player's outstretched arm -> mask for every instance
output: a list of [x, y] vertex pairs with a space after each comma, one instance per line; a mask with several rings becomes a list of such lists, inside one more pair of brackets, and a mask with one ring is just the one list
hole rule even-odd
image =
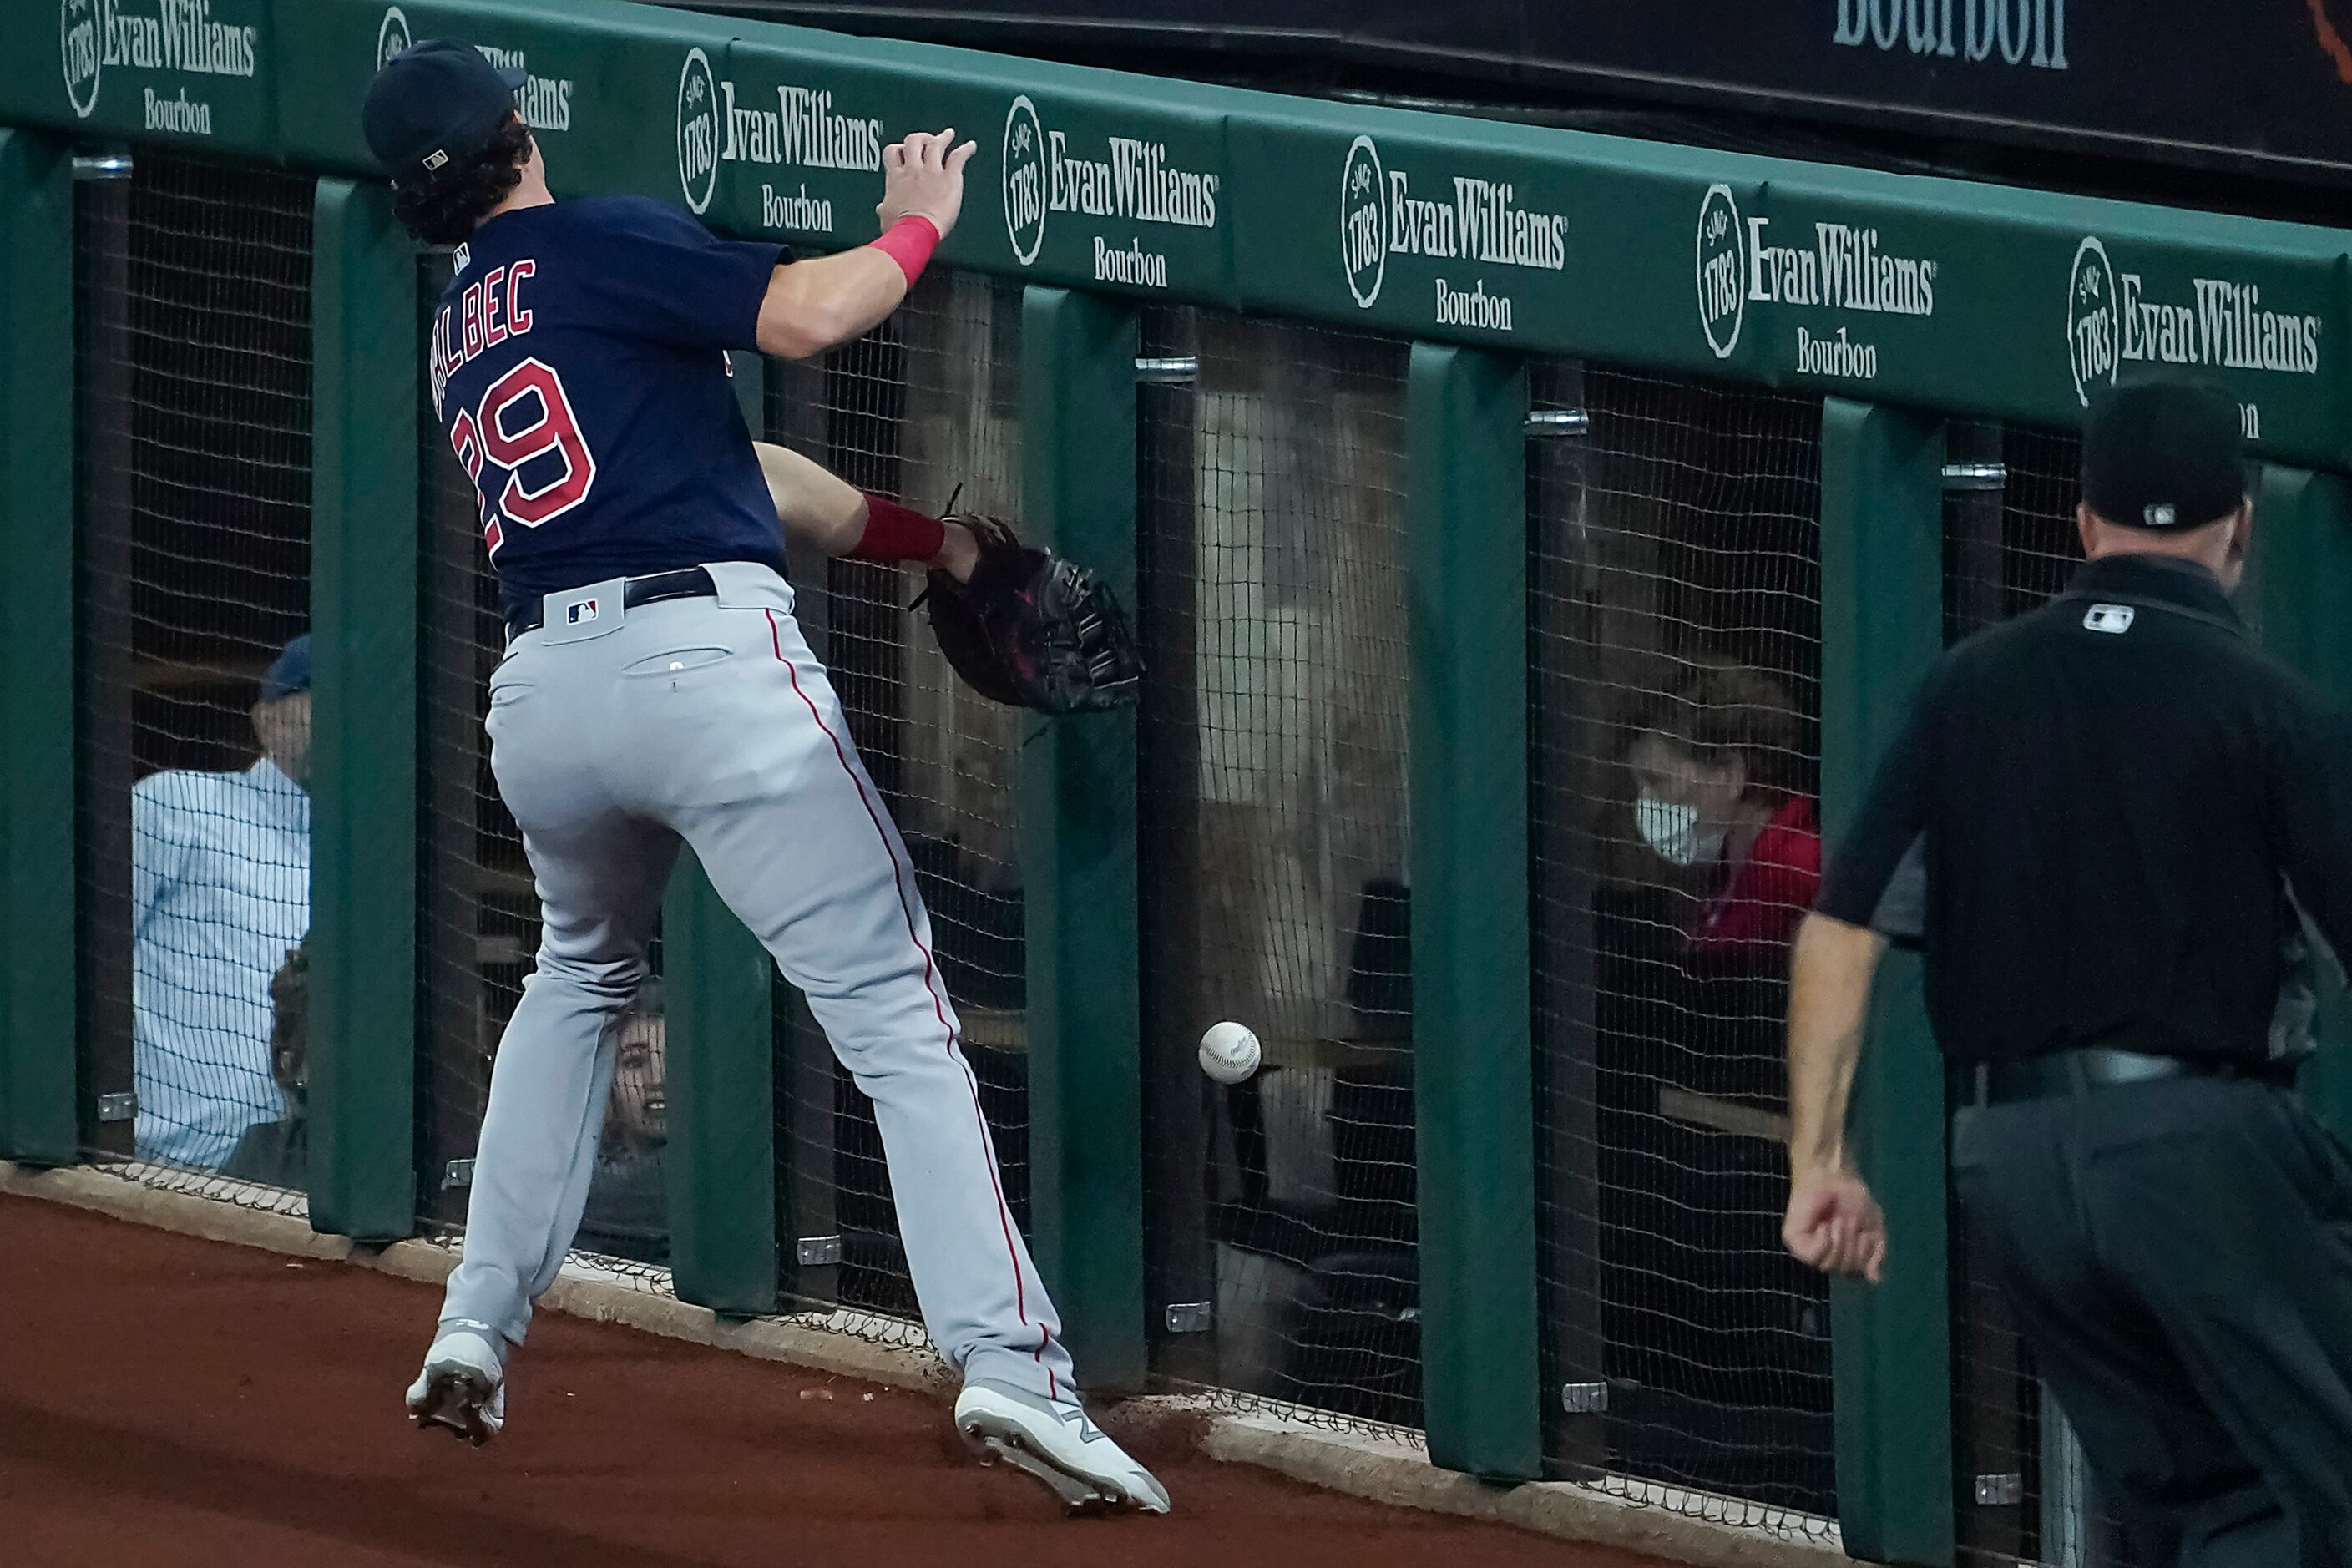
[[753, 442], [781, 527], [789, 537], [827, 557], [855, 556], [884, 563], [908, 563], [947, 571], [959, 580], [968, 579], [978, 560], [978, 542], [969, 529], [954, 520], [933, 519], [858, 490], [817, 462], [779, 445]]
[[787, 536], [827, 557], [846, 555], [856, 547], [866, 523], [866, 505], [864, 494], [816, 462], [788, 448], [767, 442], [753, 443], [780, 523]]
[[977, 148], [972, 142], [955, 146], [952, 128], [935, 133], [915, 133], [884, 150], [885, 195], [877, 209], [884, 232], [876, 242], [834, 256], [777, 267], [761, 304], [756, 331], [761, 351], [788, 359], [803, 359], [863, 335], [897, 308], [927, 262], [933, 247], [950, 232], [961, 211], [964, 167]]

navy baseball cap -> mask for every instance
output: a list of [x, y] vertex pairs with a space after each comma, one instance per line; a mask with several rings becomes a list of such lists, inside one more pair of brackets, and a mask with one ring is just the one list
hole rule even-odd
[[289, 641], [266, 671], [260, 682], [259, 700], [265, 702], [275, 701], [293, 694], [310, 690], [312, 684], [311, 636], [306, 632]]
[[2239, 406], [2231, 396], [2210, 383], [2179, 372], [2158, 371], [2126, 378], [2095, 401], [2085, 422], [2081, 451], [2082, 497], [2091, 511], [2111, 523], [2154, 531], [2191, 530], [2223, 519], [2242, 505], [2247, 487], [2245, 446]]
[[452, 163], [481, 151], [516, 107], [513, 93], [526, 79], [523, 71], [494, 67], [470, 44], [436, 37], [417, 42], [385, 64], [371, 86], [362, 107], [362, 130], [371, 151], [396, 182], [427, 179]]

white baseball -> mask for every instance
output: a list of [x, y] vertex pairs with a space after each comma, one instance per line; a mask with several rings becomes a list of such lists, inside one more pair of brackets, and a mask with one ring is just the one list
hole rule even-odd
[[1236, 1084], [1248, 1079], [1258, 1070], [1262, 1060], [1260, 1041], [1252, 1030], [1238, 1022], [1225, 1021], [1212, 1026], [1201, 1039], [1198, 1054], [1201, 1069], [1213, 1079], [1223, 1084]]

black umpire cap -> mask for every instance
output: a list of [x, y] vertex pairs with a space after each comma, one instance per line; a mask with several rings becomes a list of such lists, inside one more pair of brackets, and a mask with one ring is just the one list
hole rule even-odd
[[2110, 523], [2153, 530], [2186, 530], [2214, 522], [2238, 510], [2246, 495], [2246, 458], [2239, 406], [2233, 399], [2212, 384], [2176, 372], [2155, 372], [2126, 378], [2095, 401], [2085, 423], [2080, 459], [2083, 500], [2091, 511]]
[[395, 181], [413, 182], [426, 180], [454, 162], [483, 150], [516, 108], [513, 91], [526, 80], [523, 71], [494, 67], [472, 46], [450, 38], [418, 41], [384, 65], [369, 89], [362, 109], [362, 132], [373, 153]]

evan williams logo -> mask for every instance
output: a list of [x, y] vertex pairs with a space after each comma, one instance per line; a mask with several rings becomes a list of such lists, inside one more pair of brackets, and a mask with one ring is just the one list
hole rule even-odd
[[[131, 10], [131, 0], [60, 0], [60, 52], [66, 89], [78, 117], [88, 117], [96, 108], [105, 66], [250, 79], [256, 75], [258, 27], [216, 23], [211, 16], [209, 0], [152, 0], [157, 10], [148, 15]], [[151, 89], [149, 119], [154, 121], [154, 96]]]
[[878, 172], [881, 168], [882, 122], [879, 119], [855, 119], [835, 112], [832, 92], [794, 86], [778, 86], [776, 109], [738, 105], [734, 82], [719, 81], [724, 132], [719, 161], [844, 171]]
[[683, 194], [690, 209], [697, 214], [706, 212], [714, 193], [720, 145], [719, 99], [714, 75], [705, 53], [698, 47], [689, 51], [682, 68], [677, 98], [676, 135], [677, 163]]
[[[1565, 216], [1523, 207], [1511, 183], [1462, 175], [1452, 177], [1451, 201], [1415, 196], [1405, 170], [1383, 172], [1376, 146], [1369, 137], [1359, 137], [1351, 145], [1342, 173], [1341, 242], [1351, 293], [1360, 307], [1370, 307], [1379, 296], [1388, 254], [1420, 255], [1436, 258], [1558, 271], [1566, 267]], [[1440, 319], [1446, 319], [1448, 290], [1440, 288]], [[1480, 285], [1465, 298], [1476, 299]]]
[[2311, 375], [2320, 371], [2323, 317], [2266, 310], [2259, 285], [2221, 279], [2192, 278], [2187, 300], [2152, 300], [2143, 275], [2115, 268], [2101, 239], [2087, 236], [2078, 247], [2069, 279], [2067, 326], [2070, 364], [2079, 401], [2087, 407], [2094, 387], [2115, 384], [2124, 363], [2149, 362], [2188, 367]]
[[[1031, 99], [1017, 96], [1008, 111], [1003, 145], [1003, 200], [1008, 236], [1016, 257], [1024, 266], [1035, 260], [1049, 214], [1066, 213], [1118, 222], [1208, 228], [1215, 226], [1221, 175], [1183, 170], [1171, 165], [1165, 142], [1117, 135], [1104, 137], [1104, 157], [1091, 157], [1072, 147], [1069, 132], [1045, 128]], [[1116, 254], [1097, 237], [1097, 278], [1123, 281], [1107, 258]], [[1145, 256], [1139, 239], [1129, 247], [1136, 258]]]
[[530, 73], [525, 51], [505, 49], [487, 45], [477, 45], [478, 51], [492, 65], [522, 73], [525, 80], [514, 90], [518, 114], [526, 126], [541, 132], [562, 132], [571, 129], [573, 82], [567, 79], [542, 77]]
[[[1695, 262], [1701, 323], [1717, 358], [1727, 357], [1738, 342], [1747, 302], [1777, 303], [1866, 314], [1932, 317], [1939, 265], [1933, 259], [1897, 256], [1885, 251], [1878, 229], [1827, 221], [1814, 222], [1809, 246], [1775, 245], [1769, 217], [1742, 218], [1728, 185], [1712, 185], [1701, 205]], [[1811, 338], [1807, 328], [1799, 328], [1801, 352]]]

